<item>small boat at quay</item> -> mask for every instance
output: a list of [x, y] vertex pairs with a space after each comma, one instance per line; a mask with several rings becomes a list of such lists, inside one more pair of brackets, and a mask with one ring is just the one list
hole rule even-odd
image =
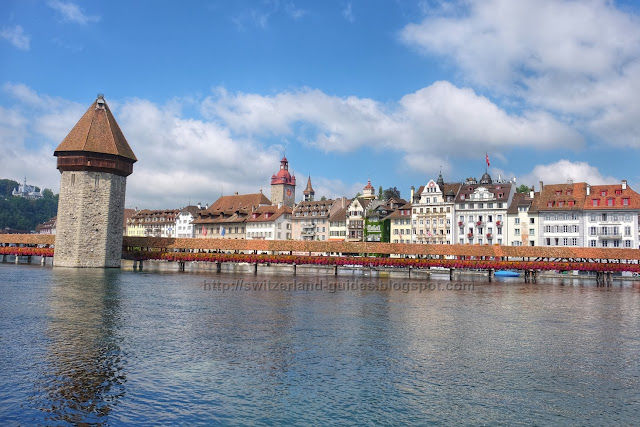
[[495, 271], [494, 276], [497, 277], [519, 277], [520, 275], [520, 273], [516, 271], [508, 270], [497, 270], [499, 271]]

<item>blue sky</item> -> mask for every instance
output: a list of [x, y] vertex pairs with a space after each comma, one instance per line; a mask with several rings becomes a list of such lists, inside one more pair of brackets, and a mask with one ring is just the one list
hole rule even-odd
[[59, 176], [53, 151], [100, 92], [104, 95], [139, 160], [128, 180], [127, 206], [143, 208], [174, 208], [197, 202], [210, 203], [222, 194], [257, 192], [261, 188], [269, 195], [269, 177], [277, 171], [284, 149], [299, 183], [298, 199], [310, 173], [317, 197], [354, 196], [370, 178], [374, 187], [399, 187], [403, 196], [443, 172], [446, 181], [459, 181], [485, 172], [485, 152], [489, 153], [491, 176], [516, 177], [519, 184], [560, 183], [569, 179], [597, 184], [626, 180], [640, 191], [640, 173], [637, 163], [640, 135], [640, 5], [636, 1], [484, 0], [446, 1], [373, 0], [333, 1], [123, 1], [3, 0], [0, 11], [0, 176], [58, 190]]

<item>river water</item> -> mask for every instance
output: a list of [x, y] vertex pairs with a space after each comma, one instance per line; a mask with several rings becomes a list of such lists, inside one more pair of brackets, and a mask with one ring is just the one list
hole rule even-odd
[[[638, 425], [640, 418], [640, 283], [615, 281], [611, 287], [597, 287], [594, 281], [550, 280], [528, 285], [521, 280], [454, 282], [457, 289], [448, 289], [448, 276], [439, 281], [396, 278], [370, 278], [356, 275], [332, 276], [297, 275], [275, 274], [142, 272], [92, 269], [65, 269], [27, 265], [0, 264], [0, 425], [125, 425], [134, 423], [146, 425]], [[331, 281], [346, 284], [342, 289], [327, 288]]]

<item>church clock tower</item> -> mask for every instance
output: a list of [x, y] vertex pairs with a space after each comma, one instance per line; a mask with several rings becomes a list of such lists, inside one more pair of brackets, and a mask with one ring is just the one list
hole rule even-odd
[[293, 207], [295, 203], [295, 192], [296, 180], [295, 175], [291, 175], [288, 170], [288, 160], [284, 156], [280, 162], [280, 169], [277, 174], [272, 175], [271, 182], [271, 201], [273, 205], [282, 204], [291, 207]]

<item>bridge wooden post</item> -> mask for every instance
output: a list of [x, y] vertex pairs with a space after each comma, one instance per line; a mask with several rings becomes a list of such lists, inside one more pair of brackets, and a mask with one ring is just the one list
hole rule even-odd
[[450, 281], [453, 281], [454, 279], [455, 268], [450, 268], [449, 277]]
[[179, 271], [184, 272], [185, 270], [185, 263], [184, 261], [180, 261], [178, 262], [179, 270]]
[[488, 272], [488, 281], [491, 282], [494, 275], [494, 269], [489, 269]]
[[19, 255], [16, 255], [15, 258], [15, 264], [19, 264]]
[[338, 274], [338, 265], [336, 265], [338, 264], [334, 265], [334, 275], [337, 276]]
[[6, 255], [2, 254], [0, 260], [0, 262], [4, 263], [6, 259], [6, 257], [5, 259]]
[[411, 278], [411, 274], [412, 268], [410, 265], [408, 268], [408, 277]]
[[143, 260], [139, 260], [139, 271], [142, 271], [143, 269]]
[[297, 266], [294, 262], [293, 267], [293, 275], [295, 276], [297, 272]]
[[216, 263], [216, 272], [219, 273], [221, 272], [221, 262], [219, 261], [217, 262]]
[[43, 256], [41, 258], [41, 264], [43, 267], [46, 263], [46, 258], [47, 257]]
[[257, 275], [258, 271], [258, 263], [256, 263], [258, 262], [254, 263], [254, 275]]
[[134, 271], [137, 270], [138, 265], [138, 261], [137, 260], [133, 260], [133, 269]]

